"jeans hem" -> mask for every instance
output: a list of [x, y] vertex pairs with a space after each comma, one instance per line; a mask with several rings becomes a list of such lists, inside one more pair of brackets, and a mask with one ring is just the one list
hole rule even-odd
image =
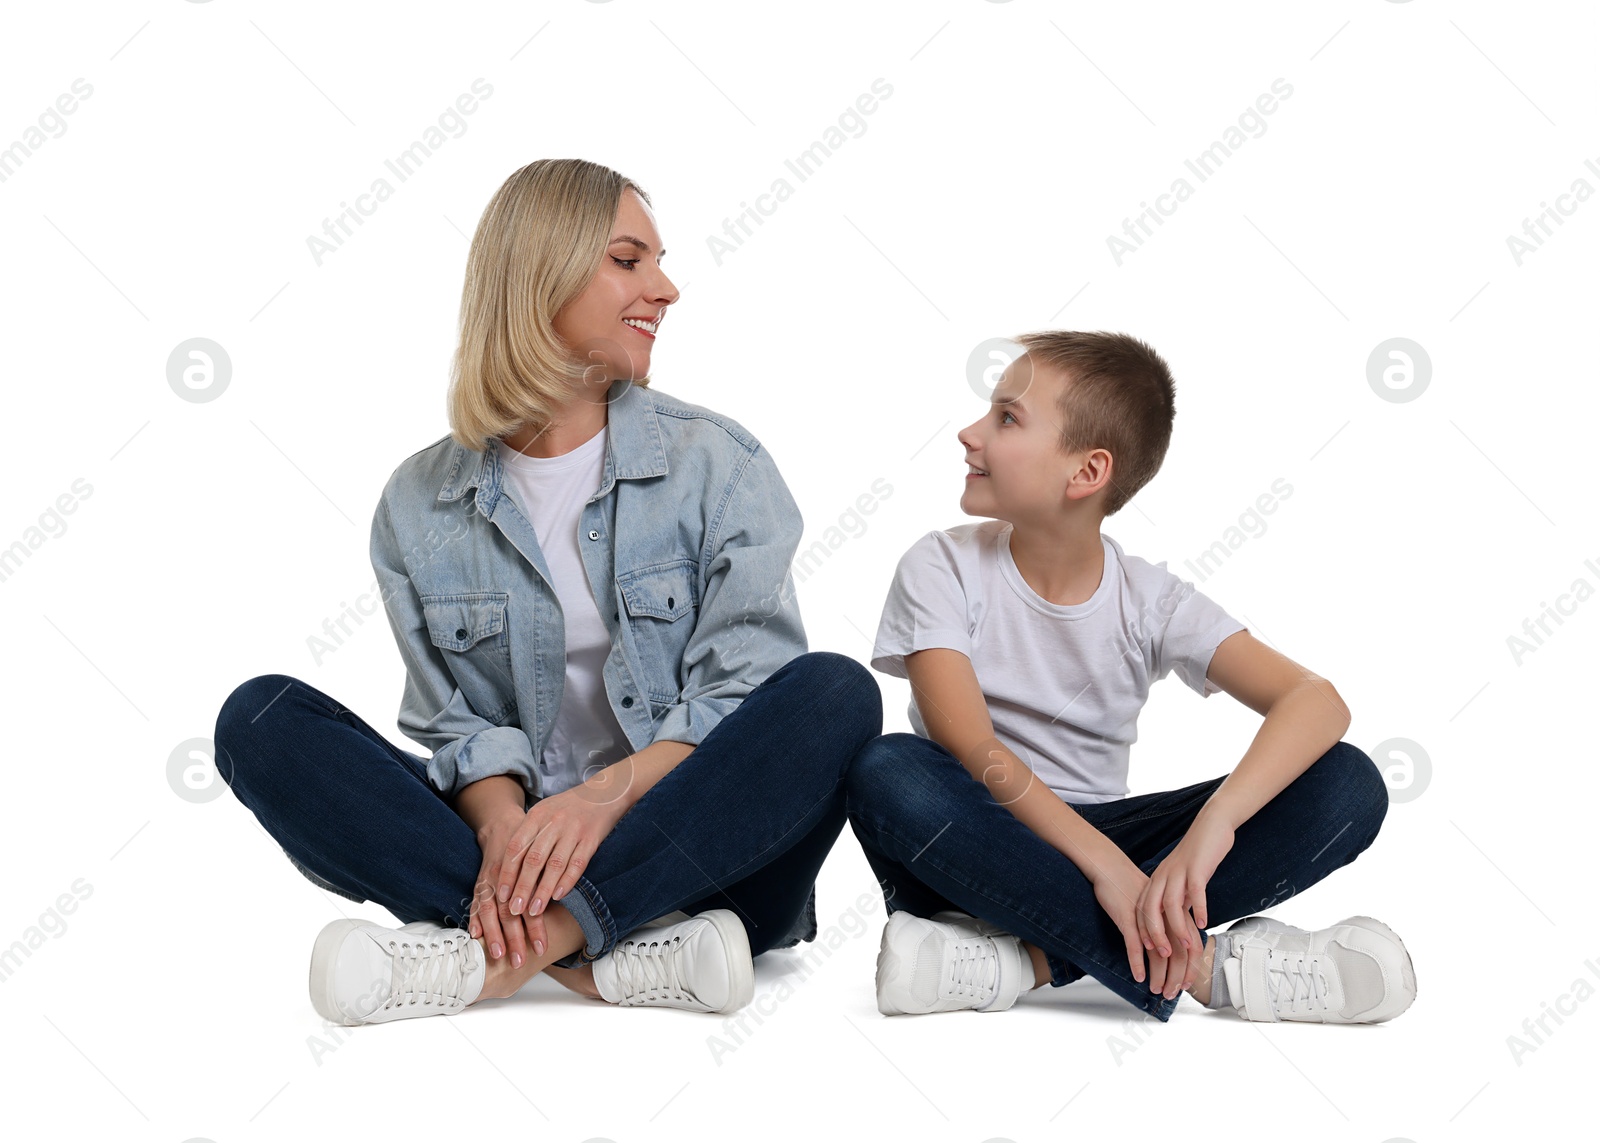
[[555, 904], [565, 907], [578, 923], [585, 939], [585, 947], [553, 962], [556, 967], [577, 968], [593, 962], [609, 952], [615, 943], [615, 923], [597, 888], [581, 875], [571, 891]]

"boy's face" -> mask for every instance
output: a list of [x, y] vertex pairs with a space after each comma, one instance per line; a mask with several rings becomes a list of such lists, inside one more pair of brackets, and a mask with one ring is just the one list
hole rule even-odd
[[1083, 456], [1063, 454], [1059, 445], [1063, 428], [1058, 402], [1068, 379], [1056, 369], [1035, 366], [1030, 354], [1023, 354], [1008, 367], [991, 395], [991, 404], [984, 416], [958, 432], [969, 468], [959, 506], [965, 514], [1025, 523], [1058, 520], [1069, 504], [1068, 483], [1083, 468]]

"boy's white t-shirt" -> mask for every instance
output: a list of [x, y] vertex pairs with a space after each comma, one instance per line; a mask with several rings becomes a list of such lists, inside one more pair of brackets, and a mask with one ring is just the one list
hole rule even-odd
[[529, 520], [554, 581], [553, 586], [564, 618], [566, 650], [564, 691], [557, 717], [539, 764], [545, 797], [580, 784], [593, 770], [624, 758], [633, 750], [612, 709], [603, 682], [602, 669], [611, 647], [611, 636], [602, 619], [579, 552], [577, 530], [583, 506], [599, 487], [603, 474], [608, 427], [603, 427], [593, 438], [564, 455], [547, 458], [529, 456], [497, 440], [503, 470], [518, 503]]
[[[1172, 671], [1204, 698], [1220, 690], [1205, 677], [1214, 650], [1223, 639], [1245, 627], [1204, 594], [1160, 565], [1126, 554], [1114, 539], [1101, 533], [1105, 557], [1101, 583], [1091, 598], [1077, 606], [1051, 603], [1029, 588], [1011, 557], [1009, 521], [987, 520], [930, 532], [915, 543], [900, 559], [884, 608], [870, 662], [874, 669], [905, 678], [904, 655], [928, 648], [953, 648], [971, 659], [997, 738], [1067, 803], [1116, 801], [1128, 795], [1129, 746], [1137, 739], [1136, 721], [1152, 683]], [[908, 712], [915, 733], [930, 739], [913, 696]]]

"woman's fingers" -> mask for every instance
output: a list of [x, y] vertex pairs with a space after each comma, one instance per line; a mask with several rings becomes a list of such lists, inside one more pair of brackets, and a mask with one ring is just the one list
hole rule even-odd
[[527, 939], [535, 957], [543, 957], [546, 946], [546, 939], [545, 918], [541, 915], [524, 915], [521, 920], [526, 930]]
[[533, 892], [533, 899], [528, 910], [535, 914], [542, 913], [555, 896], [562, 883], [570, 880], [575, 881], [577, 870], [582, 864], [582, 851], [581, 838], [575, 838], [569, 843], [565, 840], [555, 845], [545, 865], [543, 877]]
[[549, 833], [548, 823], [536, 820], [531, 812], [508, 840], [499, 875], [497, 900], [513, 914], [520, 914], [527, 902], [531, 880], [539, 875], [544, 860], [540, 837]]
[[491, 882], [483, 882], [482, 891], [475, 894], [475, 903], [476, 915], [482, 929], [485, 947], [492, 959], [499, 959], [505, 952], [504, 935], [500, 924], [498, 907], [494, 899]]
[[[506, 940], [506, 949], [508, 957], [513, 968], [519, 968], [527, 958], [527, 942], [522, 917], [506, 914], [501, 916], [500, 921]], [[505, 906], [499, 906], [502, 910]]]
[[563, 844], [559, 825], [547, 823], [530, 840], [526, 851], [521, 860], [521, 867], [510, 894], [509, 907], [513, 914], [524, 914], [530, 912], [534, 895], [533, 889], [544, 872], [546, 865], [555, 849]]

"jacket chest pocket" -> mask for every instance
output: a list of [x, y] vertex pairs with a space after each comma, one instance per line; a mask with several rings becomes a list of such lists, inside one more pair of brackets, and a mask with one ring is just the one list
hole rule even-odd
[[499, 725], [515, 708], [516, 700], [511, 670], [510, 641], [507, 629], [507, 593], [483, 592], [420, 596], [420, 600], [431, 643], [438, 648], [454, 681], [480, 717]]
[[646, 676], [650, 699], [658, 704], [678, 702], [682, 686], [682, 659], [697, 620], [697, 562], [690, 558], [618, 574], [617, 581], [629, 619], [629, 626]]

